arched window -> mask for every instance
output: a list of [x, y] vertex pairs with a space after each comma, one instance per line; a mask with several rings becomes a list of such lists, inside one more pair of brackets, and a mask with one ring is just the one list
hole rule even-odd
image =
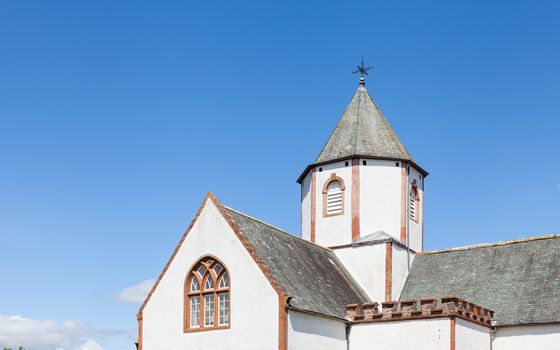
[[329, 179], [325, 183], [323, 190], [323, 216], [326, 217], [340, 215], [344, 214], [344, 192], [345, 188], [343, 180], [334, 173], [333, 173]]
[[229, 328], [230, 319], [230, 281], [228, 272], [224, 265], [214, 257], [204, 257], [197, 262], [191, 269], [188, 274], [185, 282], [184, 323], [184, 332]]
[[419, 217], [419, 193], [416, 181], [414, 181], [411, 186], [409, 202], [410, 208], [410, 217], [414, 222], [418, 223]]

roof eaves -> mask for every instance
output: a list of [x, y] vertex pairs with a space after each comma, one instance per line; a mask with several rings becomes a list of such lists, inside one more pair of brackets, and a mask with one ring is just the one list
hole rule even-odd
[[494, 327], [501, 328], [506, 328], [520, 326], [529, 326], [550, 325], [560, 325], [560, 321], [552, 321], [548, 322], [530, 322], [522, 323], [524, 322], [514, 323], [509, 323], [503, 324], [497, 323]]
[[421, 172], [424, 177], [427, 177], [430, 173], [417, 164], [417, 163], [410, 159], [390, 157], [379, 157], [367, 155], [355, 154], [353, 155], [347, 156], [330, 160], [309, 164], [300, 175], [296, 181], [297, 183], [301, 184], [308, 173], [312, 168], [323, 165], [336, 162], [343, 161], [355, 158], [371, 159], [376, 160], [390, 160], [408, 162]]
[[323, 317], [340, 321], [344, 322], [348, 324], [351, 324], [352, 322], [345, 318], [339, 317], [336, 316], [323, 313], [305, 309], [296, 307], [289, 304], [289, 302], [291, 298], [288, 298], [288, 302], [287, 309], [290, 310], [294, 311], [308, 314], [316, 316]]

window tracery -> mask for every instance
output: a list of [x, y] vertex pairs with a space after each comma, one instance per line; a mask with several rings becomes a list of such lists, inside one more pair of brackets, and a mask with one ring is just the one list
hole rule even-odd
[[229, 328], [230, 320], [230, 284], [229, 273], [222, 263], [213, 257], [204, 257], [195, 264], [188, 273], [185, 285], [185, 289], [184, 332]]

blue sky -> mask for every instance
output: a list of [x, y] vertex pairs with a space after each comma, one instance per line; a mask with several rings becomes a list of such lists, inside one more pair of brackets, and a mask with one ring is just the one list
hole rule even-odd
[[[227, 205], [299, 234], [299, 188], [295, 181], [306, 165], [314, 160], [357, 87], [357, 77], [349, 74], [363, 53], [375, 68], [366, 85], [418, 163], [432, 174], [426, 180], [426, 246], [427, 250], [560, 232], [560, 165], [558, 161], [560, 120], [560, 25], [556, 17], [560, 7], [555, 1], [316, 1], [248, 2], [138, 1], [20, 1], [0, 1], [0, 244], [2, 251], [0, 302], [0, 346], [18, 342], [32, 350], [54, 349], [109, 350], [133, 349], [138, 295], [157, 277], [207, 191], [212, 191]], [[16, 324], [33, 333], [10, 333], [8, 325]], [[41, 338], [44, 333], [59, 336], [53, 343]]]

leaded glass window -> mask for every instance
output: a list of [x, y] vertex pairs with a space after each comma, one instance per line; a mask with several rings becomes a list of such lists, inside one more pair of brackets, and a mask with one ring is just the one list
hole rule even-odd
[[212, 257], [204, 257], [196, 263], [188, 274], [185, 285], [185, 321], [184, 330], [187, 332], [192, 329], [200, 330], [207, 330], [228, 328], [230, 320], [230, 280], [228, 271], [223, 264]]
[[209, 326], [214, 325], [214, 312], [215, 308], [214, 299], [214, 295], [212, 294], [210, 295], [205, 295], [205, 299], [204, 312], [205, 313], [204, 322], [205, 326]]
[[193, 327], [199, 327], [200, 325], [200, 297], [198, 296], [194, 296], [190, 298], [190, 326]]
[[222, 276], [220, 280], [219, 287], [221, 289], [230, 287], [229, 286], [229, 279], [228, 274], [226, 271]]
[[229, 294], [230, 293], [226, 292], [224, 293], [220, 293], [219, 296], [219, 324], [222, 325], [229, 324]]

